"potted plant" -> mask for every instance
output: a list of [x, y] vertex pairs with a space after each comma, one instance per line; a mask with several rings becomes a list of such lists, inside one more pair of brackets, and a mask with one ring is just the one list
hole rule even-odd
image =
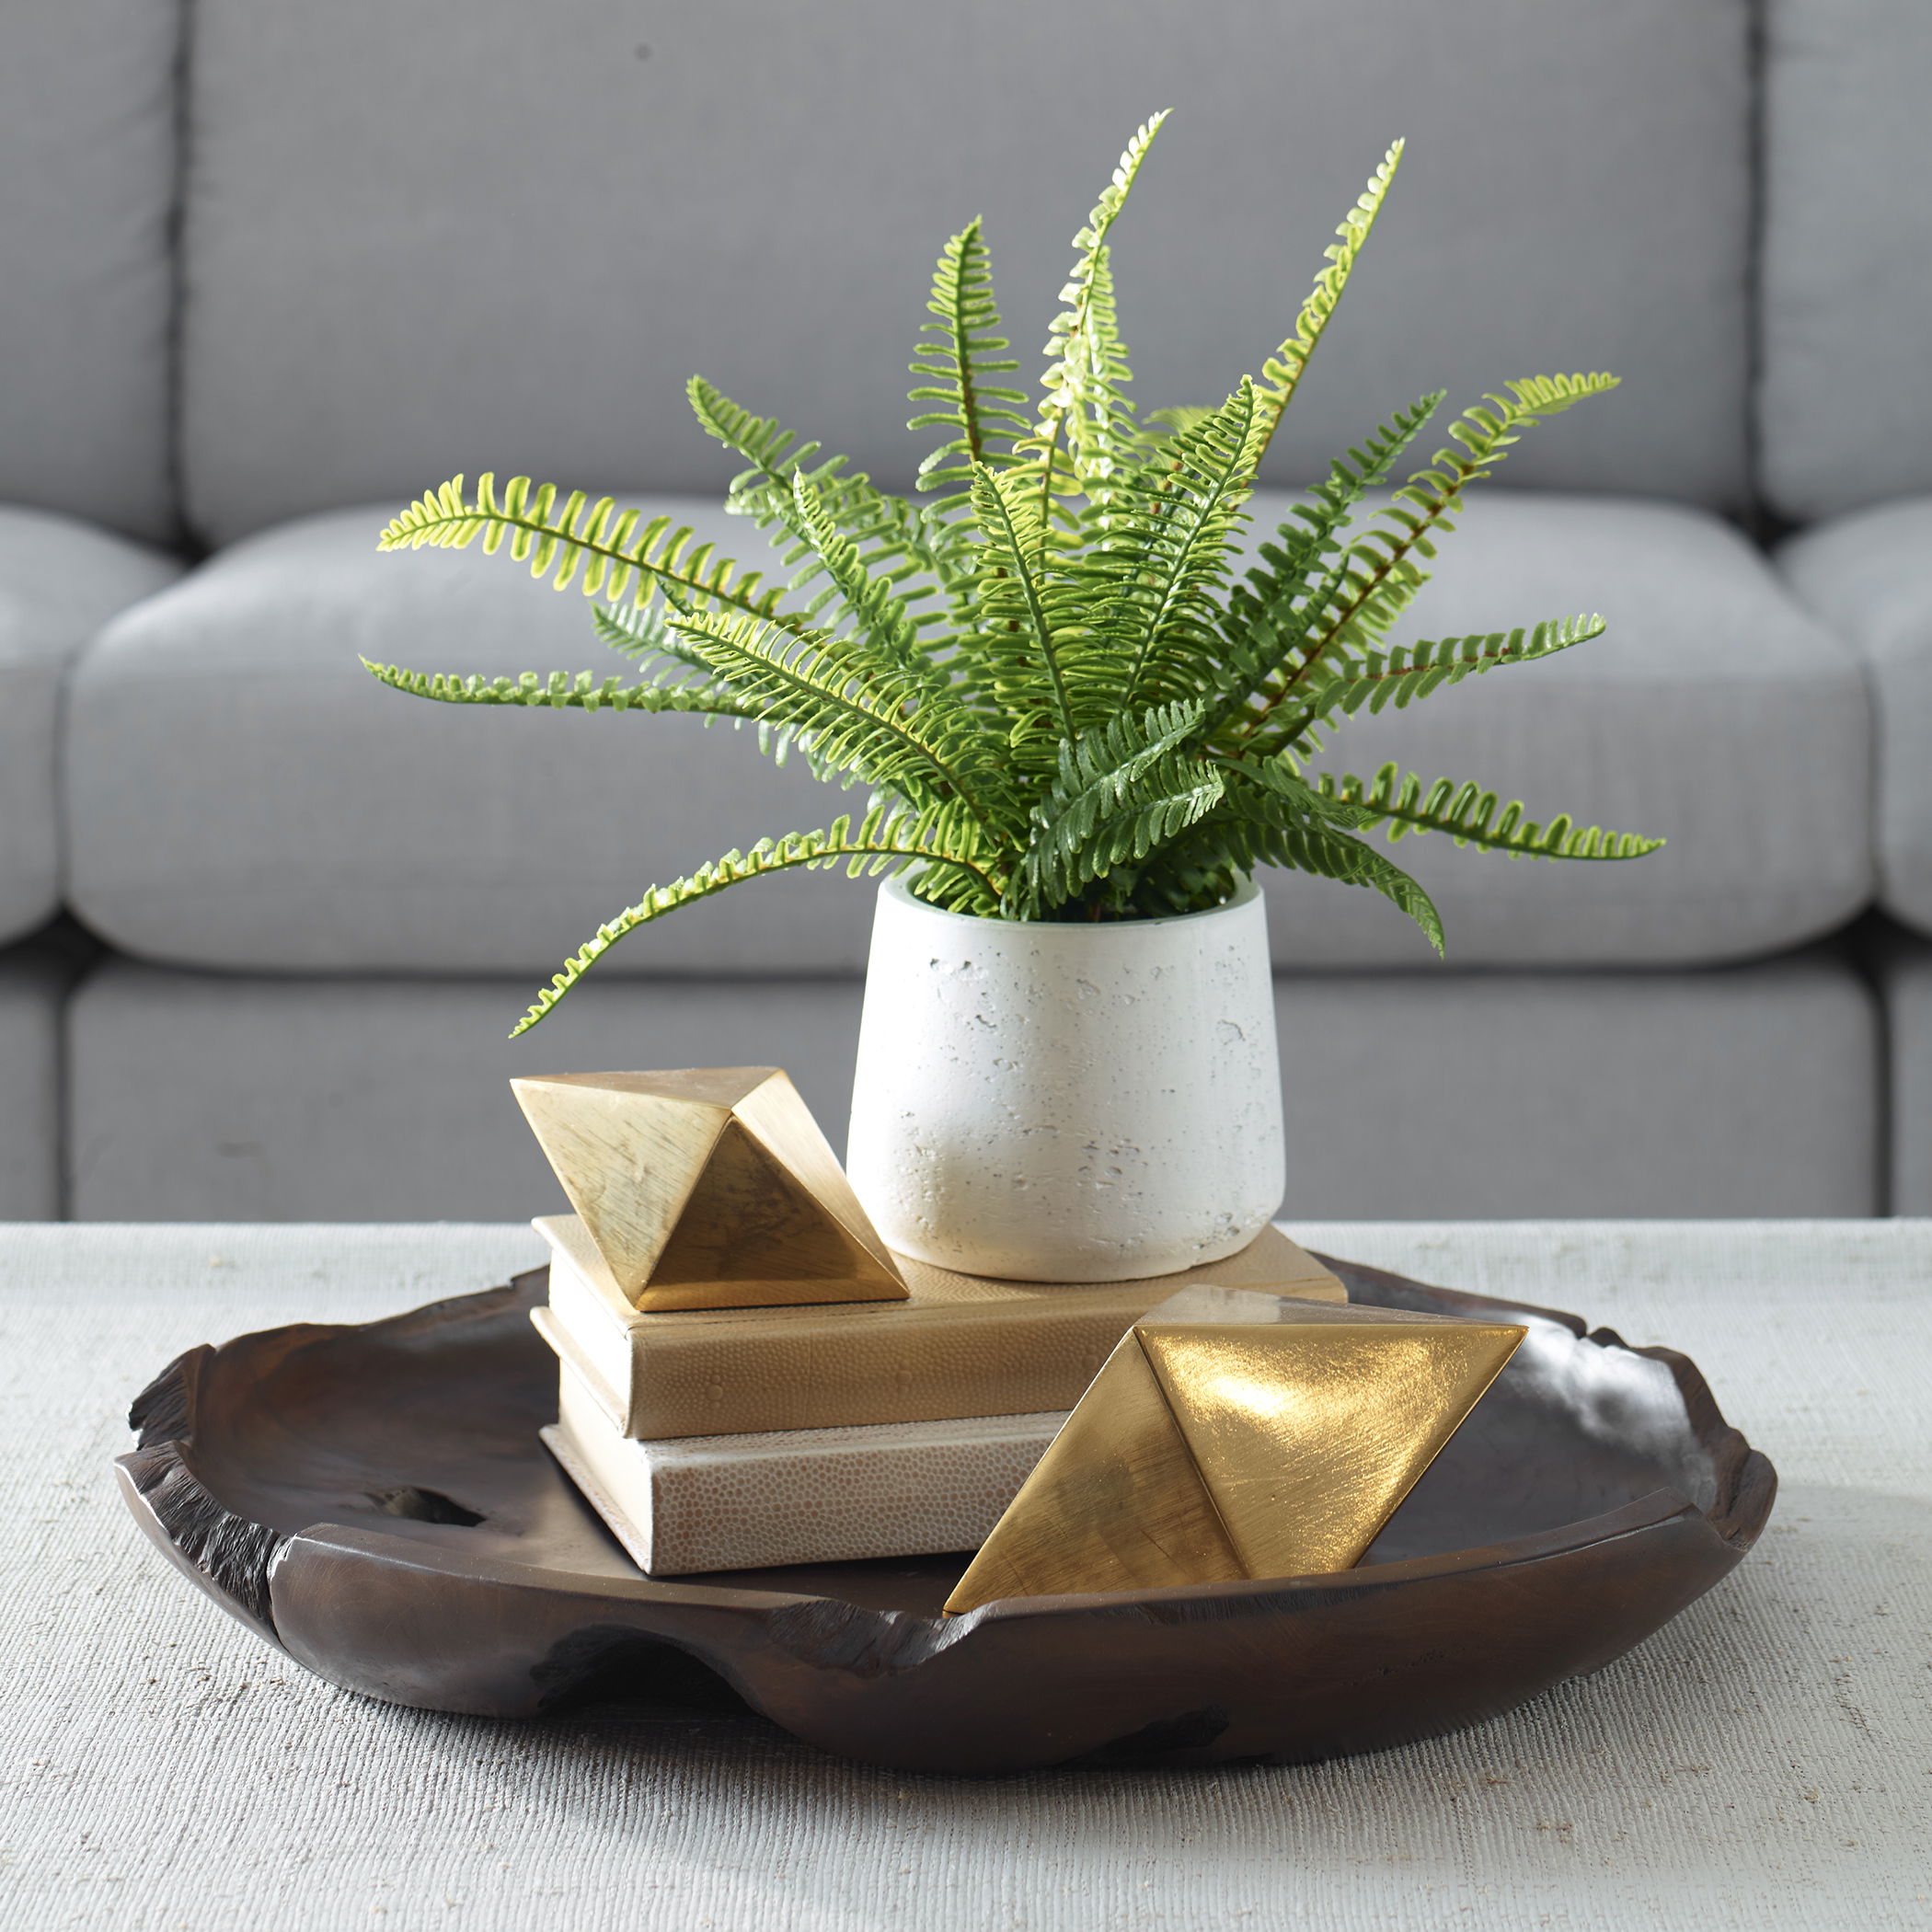
[[446, 482], [388, 525], [383, 548], [500, 546], [561, 589], [580, 581], [603, 639], [641, 665], [640, 677], [462, 678], [371, 664], [383, 683], [441, 702], [699, 714], [754, 724], [765, 751], [800, 753], [826, 783], [869, 788], [866, 810], [730, 853], [643, 895], [564, 965], [516, 1029], [535, 1025], [619, 938], [682, 906], [770, 872], [815, 866], [883, 874], [852, 1121], [851, 1176], [888, 1242], [937, 1264], [1029, 1279], [1088, 1280], [1158, 1274], [1237, 1250], [1279, 1208], [1283, 1152], [1266, 933], [1254, 868], [1286, 866], [1384, 893], [1442, 948], [1442, 924], [1423, 890], [1362, 835], [1439, 833], [1476, 848], [1550, 859], [1628, 859], [1661, 842], [1527, 816], [1475, 784], [1309, 769], [1328, 732], [1364, 707], [1401, 707], [1465, 678], [1551, 656], [1601, 632], [1595, 616], [1391, 646], [1388, 639], [1463, 500], [1527, 427], [1615, 385], [1606, 374], [1512, 381], [1451, 422], [1443, 446], [1363, 523], [1352, 521], [1443, 401], [1427, 395], [1335, 461], [1240, 578], [1235, 572], [1257, 470], [1374, 225], [1402, 152], [1395, 145], [1345, 218], [1292, 334], [1222, 405], [1135, 417], [1107, 244], [1163, 116], [1139, 128], [1079, 235], [1036, 408], [1018, 390], [977, 220], [946, 243], [914, 365], [914, 427], [942, 432], [908, 502], [695, 378], [688, 394], [701, 426], [745, 462], [728, 503], [787, 546], [792, 595], [695, 543], [689, 529], [525, 478]]

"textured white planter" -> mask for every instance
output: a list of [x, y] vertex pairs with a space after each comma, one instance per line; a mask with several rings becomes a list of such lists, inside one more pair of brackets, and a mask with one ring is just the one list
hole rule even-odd
[[884, 1239], [896, 1249], [936, 1265], [999, 1277], [1074, 1282], [1140, 1278], [1172, 1272], [1237, 1251], [1277, 1213], [1284, 1190], [1282, 1110], [1264, 903], [1251, 885], [1222, 909], [1171, 919], [1093, 925], [1035, 924], [972, 918], [926, 906], [893, 880], [877, 902], [846, 1166], [857, 1193]]

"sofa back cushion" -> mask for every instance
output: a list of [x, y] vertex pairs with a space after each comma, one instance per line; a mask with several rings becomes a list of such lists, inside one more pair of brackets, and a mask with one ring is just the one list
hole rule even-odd
[[457, 471], [530, 472], [594, 488], [709, 490], [734, 466], [690, 421], [682, 385], [692, 370], [902, 485], [929, 441], [905, 435], [904, 370], [944, 237], [983, 212], [1023, 378], [1030, 385], [1075, 233], [1134, 123], [1161, 105], [1176, 109], [1119, 236], [1116, 262], [1143, 401], [1217, 401], [1284, 336], [1340, 216], [1397, 133], [1410, 146], [1386, 219], [1300, 402], [1279, 476], [1303, 475], [1396, 407], [1440, 383], [1461, 403], [1533, 372], [1614, 367], [1627, 383], [1614, 401], [1540, 432], [1510, 463], [1514, 481], [1733, 501], [1744, 491], [1749, 87], [1746, 0], [984, 0], [946, 8], [891, 0], [197, 0], [189, 220], [183, 454], [193, 517], [218, 542], [304, 512], [413, 494]]
[[1932, 490], [1932, 386], [1925, 373], [1926, 322], [1932, 316], [1932, 201], [1924, 158], [1924, 124], [1932, 74], [1932, 9], [1922, 0], [1771, 0], [1767, 44], [1764, 360], [1760, 428], [1765, 489], [1776, 509], [1806, 522], [1891, 498]]
[[169, 227], [176, 190], [175, 90], [179, 10], [158, 0], [31, 0], [0, 10], [0, 500], [85, 517], [141, 537], [167, 537], [174, 524], [167, 448], [172, 278]]

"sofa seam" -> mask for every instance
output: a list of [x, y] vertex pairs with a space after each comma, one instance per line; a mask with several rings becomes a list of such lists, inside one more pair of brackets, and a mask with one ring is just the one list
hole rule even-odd
[[172, 546], [191, 561], [199, 561], [206, 549], [196, 538], [189, 521], [184, 448], [184, 381], [188, 269], [187, 236], [190, 175], [193, 163], [192, 75], [196, 18], [195, 0], [175, 0], [175, 44], [170, 77], [173, 136], [173, 171], [164, 230], [169, 271], [166, 328], [165, 475], [172, 515]]
[[1745, 0], [1745, 65], [1748, 81], [1745, 131], [1747, 196], [1744, 216], [1744, 267], [1746, 292], [1744, 436], [1747, 486], [1744, 525], [1761, 551], [1767, 555], [1793, 528], [1773, 507], [1765, 473], [1764, 396], [1767, 358], [1767, 305], [1765, 282], [1769, 211], [1769, 94], [1772, 33], [1768, 12], [1775, 0]]

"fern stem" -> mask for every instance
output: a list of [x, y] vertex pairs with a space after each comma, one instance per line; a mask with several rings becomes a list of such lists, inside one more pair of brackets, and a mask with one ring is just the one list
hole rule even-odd
[[[432, 532], [440, 523], [453, 528], [489, 523], [527, 534], [541, 543], [558, 542], [584, 555], [598, 558], [699, 599], [727, 604], [747, 615], [788, 629], [797, 629], [802, 621], [798, 615], [770, 607], [770, 599], [706, 583], [699, 576], [669, 569], [612, 545], [586, 539], [530, 516], [496, 505], [486, 510], [466, 508], [420, 524], [410, 534]], [[385, 532], [380, 548], [399, 547], [404, 538], [392, 546]], [[633, 601], [642, 602], [647, 593], [640, 588]]]
[[[806, 713], [789, 721], [806, 736], [822, 735], [826, 725], [808, 715], [812, 707], [823, 705], [862, 730], [873, 728], [923, 762], [987, 834], [997, 839], [997, 811], [927, 734], [914, 729], [920, 712], [906, 713], [898, 695], [889, 688], [880, 693], [880, 678], [834, 638], [823, 634], [809, 635], [778, 652], [766, 653], [748, 640], [707, 628], [704, 613], [695, 613], [688, 618], [673, 620], [673, 627], [707, 660], [714, 673], [728, 687], [766, 678], [789, 690], [793, 706]], [[754, 661], [756, 672], [740, 669], [735, 677], [730, 662], [719, 663], [719, 656], [734, 651]], [[878, 695], [879, 709], [863, 703], [847, 694], [850, 684]], [[872, 770], [855, 765], [865, 776], [900, 789], [900, 781], [886, 779], [874, 762]], [[830, 662], [830, 674], [816, 676], [820, 662]]]
[[1478, 463], [1453, 458], [1459, 469], [1453, 487], [1432, 501], [1429, 510], [1404, 535], [1379, 555], [1376, 564], [1351, 599], [1312, 644], [1305, 647], [1300, 661], [1277, 688], [1237, 729], [1236, 738], [1249, 742], [1324, 655], [1423, 537], [1460, 501], [1462, 490], [1480, 474]]
[[1055, 453], [1069, 413], [1075, 403], [1064, 372], [1074, 357], [1084, 352], [1096, 292], [1095, 264], [1103, 250], [1112, 224], [1123, 206], [1150, 145], [1168, 116], [1165, 109], [1149, 117], [1124, 150], [1109, 188], [1104, 191], [1074, 245], [1085, 250], [1076, 265], [1073, 284], [1074, 308], [1051, 332], [1049, 353], [1057, 346], [1061, 353], [1061, 383], [1057, 400], [1050, 401], [1035, 433], [1043, 437], [1039, 506], [1041, 521], [1041, 566], [1051, 539]]
[[1028, 563], [1009, 506], [995, 481], [985, 493], [995, 505], [1017, 569], [1017, 575], [1052, 684], [1064, 737], [1071, 743], [1078, 743], [1080, 735], [1073, 721], [1068, 695], [1048, 617], [1040, 596], [1038, 583]]
[[[1198, 449], [1203, 453], [1193, 480], [1194, 503], [1191, 525], [1184, 530], [1178, 548], [1168, 552], [1157, 570], [1142, 572], [1142, 581], [1155, 576], [1160, 603], [1141, 619], [1141, 632], [1124, 689], [1129, 707], [1142, 704], [1141, 679], [1165, 627], [1199, 584], [1190, 569], [1198, 554], [1213, 562], [1227, 550], [1230, 520], [1216, 516], [1223, 505], [1245, 500], [1259, 456], [1252, 443], [1257, 396], [1251, 380], [1245, 379], [1233, 397], [1194, 431], [1179, 438], [1173, 462], [1148, 511], [1144, 551], [1156, 554], [1151, 533], [1164, 524], [1170, 535], [1188, 506], [1179, 501], [1177, 489]], [[1225, 431], [1224, 447], [1217, 452], [1210, 436], [1218, 425]]]
[[514, 1039], [542, 1021], [612, 947], [633, 931], [679, 907], [713, 896], [750, 879], [799, 867], [820, 868], [841, 861], [897, 858], [906, 862], [953, 868], [977, 880], [994, 903], [999, 903], [1001, 884], [972, 860], [925, 851], [908, 852], [903, 845], [865, 840], [823, 847], [810, 843], [811, 834], [794, 834], [776, 849], [764, 849], [755, 872], [734, 868], [742, 862], [737, 854], [679, 883], [675, 897], [658, 904], [659, 890], [604, 926], [542, 992], [509, 1035]]
[[966, 443], [969, 466], [984, 461], [984, 441], [979, 412], [975, 384], [970, 379], [971, 334], [968, 325], [970, 293], [967, 285], [967, 267], [972, 246], [980, 238], [981, 220], [976, 217], [960, 235], [961, 247], [953, 259], [953, 276], [950, 292], [950, 308], [956, 322], [956, 333], [960, 344], [959, 422]]
[[1369, 240], [1404, 152], [1406, 142], [1398, 139], [1391, 144], [1361, 197], [1337, 230], [1338, 243], [1328, 251], [1330, 264], [1322, 270], [1298, 315], [1294, 334], [1282, 343], [1264, 370], [1264, 425], [1256, 461], [1258, 466], [1293, 399], [1301, 378], [1341, 299], [1356, 261]]

